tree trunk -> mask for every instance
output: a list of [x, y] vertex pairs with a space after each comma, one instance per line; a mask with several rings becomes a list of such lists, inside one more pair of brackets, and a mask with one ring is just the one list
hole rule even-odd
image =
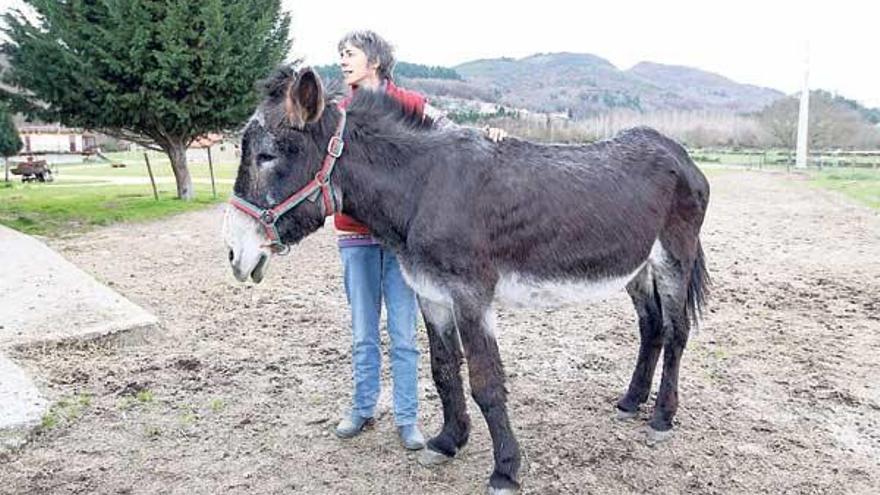
[[187, 201], [194, 199], [194, 192], [192, 180], [187, 164], [186, 151], [186, 144], [180, 142], [172, 143], [165, 150], [171, 161], [172, 168], [176, 181], [178, 198]]
[[4, 157], [4, 162], [5, 162], [4, 166], [5, 172], [5, 182], [9, 182], [9, 159], [8, 157]]

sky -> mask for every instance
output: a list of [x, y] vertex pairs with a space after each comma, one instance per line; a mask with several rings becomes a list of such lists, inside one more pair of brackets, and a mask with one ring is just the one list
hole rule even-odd
[[[513, 57], [520, 58], [537, 53], [558, 52], [590, 53], [605, 58], [622, 70], [642, 61], [689, 66], [721, 74], [735, 81], [774, 88], [790, 94], [800, 91], [803, 81], [806, 55], [809, 51], [810, 87], [832, 91], [874, 107], [880, 107], [880, 2], [873, 0], [798, 1], [790, 0], [694, 0], [632, 1], [542, 0], [534, 1], [456, 0], [418, 1], [282, 0], [283, 9], [292, 14], [293, 58], [303, 57], [310, 64], [336, 63], [336, 43], [348, 30], [373, 29], [395, 45], [398, 59], [422, 64], [450, 66], [481, 58]], [[22, 0], [0, 0], [1, 12]]]
[[540, 0], [536, 1], [442, 0], [433, 2], [403, 1], [347, 1], [283, 0], [283, 7], [292, 14], [293, 52], [312, 64], [335, 63], [337, 40], [352, 29], [373, 29], [396, 46], [398, 60], [433, 65], [451, 66], [479, 58], [523, 57], [536, 53], [559, 52], [589, 53], [603, 57], [622, 70], [644, 61], [689, 66], [721, 74], [738, 82], [775, 88], [787, 93], [799, 92], [803, 84], [806, 54], [809, 50], [811, 88], [833, 91], [876, 108], [880, 105], [880, 2], [874, 0], [797, 1], [781, 0], [694, 1], [690, 0], [630, 1]]

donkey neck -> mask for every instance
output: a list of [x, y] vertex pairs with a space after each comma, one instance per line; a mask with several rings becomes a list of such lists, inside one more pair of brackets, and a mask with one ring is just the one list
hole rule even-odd
[[337, 166], [335, 185], [342, 194], [342, 212], [367, 226], [376, 237], [393, 248], [405, 245], [408, 226], [416, 210], [427, 173], [427, 161], [415, 159], [422, 154], [423, 148], [414, 140], [395, 134], [393, 129], [381, 133], [359, 121], [364, 116], [350, 115], [344, 136], [345, 150]]

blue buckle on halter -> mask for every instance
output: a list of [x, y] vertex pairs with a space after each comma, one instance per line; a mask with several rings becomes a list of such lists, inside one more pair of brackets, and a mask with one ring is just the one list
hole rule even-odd
[[341, 156], [344, 146], [343, 140], [339, 137], [334, 135], [329, 140], [327, 149], [327, 153], [335, 158], [339, 158]]

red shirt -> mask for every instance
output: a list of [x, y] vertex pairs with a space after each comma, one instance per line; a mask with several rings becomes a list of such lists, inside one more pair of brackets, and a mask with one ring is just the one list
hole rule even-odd
[[[426, 101], [424, 96], [416, 92], [398, 88], [391, 80], [387, 80], [384, 85], [386, 92], [391, 95], [401, 103], [406, 111], [420, 115], [424, 115], [424, 108]], [[334, 224], [336, 229], [344, 233], [359, 234], [370, 234], [369, 229], [364, 225], [356, 221], [351, 217], [341, 213], [337, 213], [334, 217]], [[351, 101], [351, 95], [342, 100], [339, 105], [342, 109], [346, 108]]]

